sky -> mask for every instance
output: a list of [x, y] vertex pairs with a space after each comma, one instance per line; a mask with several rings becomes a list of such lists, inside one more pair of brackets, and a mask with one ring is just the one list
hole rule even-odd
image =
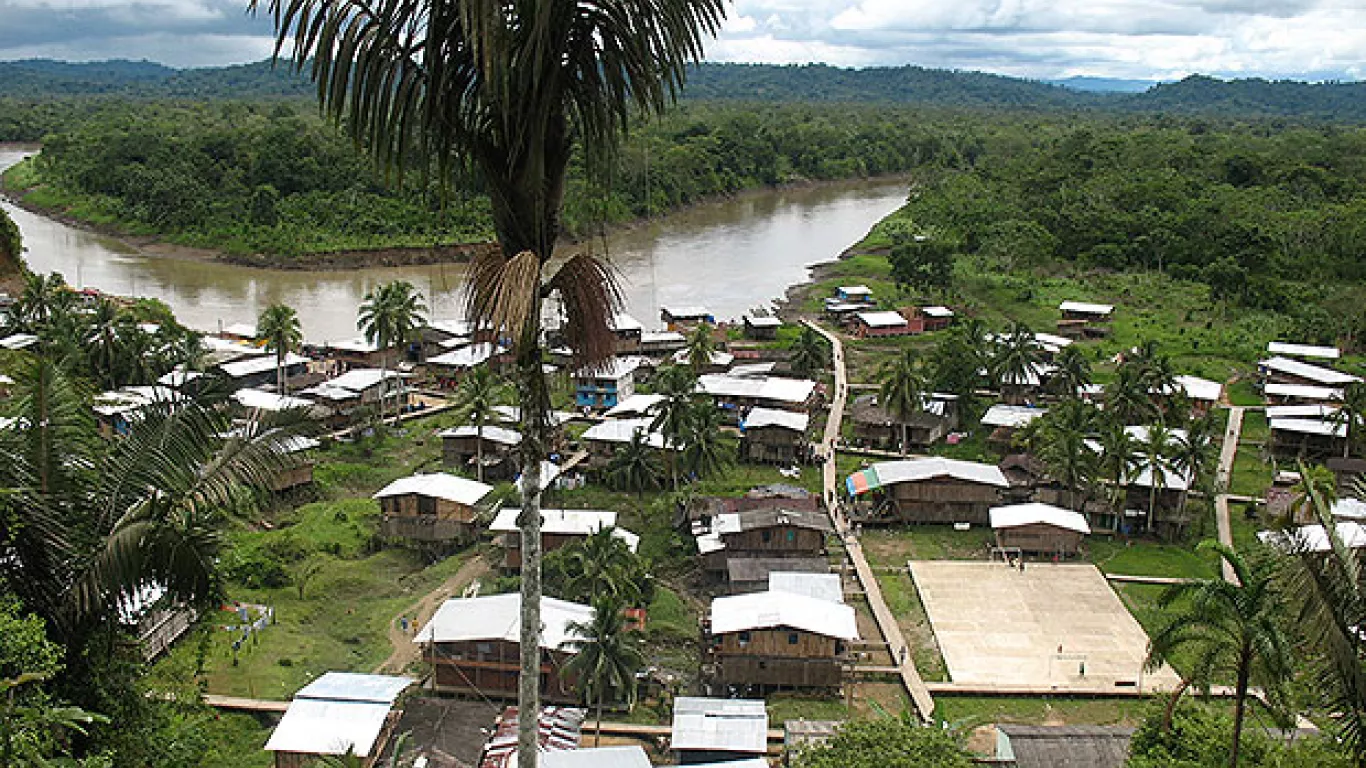
[[[723, 32], [708, 47], [709, 61], [791, 63], [819, 62], [849, 67], [913, 65], [989, 72], [1040, 79], [1082, 76], [1165, 81], [1196, 73], [1218, 76], [1356, 80], [1366, 77], [1366, 0], [733, 0]], [[0, 0], [0, 59], [49, 58], [82, 61], [115, 58], [152, 60], [177, 67], [220, 66], [258, 61], [271, 55], [273, 40], [270, 18], [247, 14], [247, 0]]]

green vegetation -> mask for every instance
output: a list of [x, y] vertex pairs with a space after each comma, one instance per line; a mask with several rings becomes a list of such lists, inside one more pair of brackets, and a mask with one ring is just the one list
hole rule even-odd
[[958, 733], [936, 728], [925, 728], [908, 716], [886, 717], [874, 720], [849, 720], [828, 742], [800, 751], [793, 761], [795, 768], [967, 768], [973, 764]]

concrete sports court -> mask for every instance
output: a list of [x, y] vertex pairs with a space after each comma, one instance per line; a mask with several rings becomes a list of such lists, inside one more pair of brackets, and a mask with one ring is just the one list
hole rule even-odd
[[1141, 672], [1149, 638], [1096, 567], [1089, 565], [1028, 564], [1023, 572], [1001, 562], [913, 561], [908, 564], [952, 680], [958, 684], [1088, 691], [1115, 688], [1170, 689], [1178, 683], [1177, 675], [1168, 667], [1151, 674]]

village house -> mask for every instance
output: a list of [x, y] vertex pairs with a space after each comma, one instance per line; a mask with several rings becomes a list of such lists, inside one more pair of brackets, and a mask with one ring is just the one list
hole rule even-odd
[[602, 409], [610, 409], [635, 393], [637, 371], [643, 366], [643, 359], [639, 357], [615, 357], [601, 365], [584, 368], [574, 373], [573, 384], [575, 391], [575, 403], [579, 408]]
[[852, 438], [854, 444], [886, 450], [900, 449], [904, 425], [908, 448], [924, 448], [938, 441], [958, 426], [957, 396], [943, 393], [932, 393], [923, 400], [923, 409], [904, 422], [896, 418], [881, 406], [879, 394], [869, 393], [855, 397], [850, 407], [850, 416], [853, 429]]
[[[275, 354], [259, 354], [216, 365], [212, 370], [221, 375], [230, 391], [246, 388], [273, 387], [277, 385], [277, 362]], [[286, 354], [283, 367], [286, 381], [307, 374], [309, 365], [309, 359], [291, 352]]]
[[704, 570], [717, 577], [728, 572], [727, 562], [735, 559], [791, 557], [819, 558], [826, 554], [826, 538], [834, 530], [829, 518], [814, 501], [773, 499], [755, 501], [736, 511], [724, 512], [695, 520], [692, 527], [703, 562]]
[[861, 303], [844, 302], [835, 298], [826, 298], [824, 307], [824, 311], [828, 319], [841, 326], [845, 326], [855, 314], [867, 310], [869, 305]]
[[787, 689], [838, 688], [842, 681], [843, 667], [848, 657], [848, 644], [859, 639], [854, 608], [843, 603], [842, 594], [816, 596], [782, 590], [770, 589], [764, 592], [718, 597], [712, 601], [707, 623], [708, 640], [705, 659], [712, 682], [724, 687], [739, 686], [764, 692]]
[[409, 393], [405, 383], [405, 375], [392, 370], [372, 369], [354, 369], [297, 393], [333, 410], [328, 422], [330, 426], [339, 427], [349, 424], [363, 412], [383, 410], [390, 414], [399, 412], [407, 406]]
[[916, 308], [913, 313], [913, 317], [909, 320], [914, 324], [918, 324], [922, 332], [930, 332], [944, 329], [951, 325], [955, 317], [953, 310], [945, 306], [927, 306]]
[[642, 354], [653, 355], [662, 355], [670, 353], [685, 347], [687, 343], [686, 337], [681, 333], [675, 331], [665, 330], [663, 331], [644, 331], [641, 335], [640, 350]]
[[141, 586], [133, 593], [120, 599], [115, 608], [118, 621], [126, 631], [136, 636], [143, 660], [149, 662], [169, 651], [173, 644], [194, 627], [199, 614], [195, 608], [171, 599], [163, 585], [152, 581]]
[[429, 320], [427, 324], [418, 331], [418, 339], [421, 344], [424, 362], [427, 358], [473, 343], [475, 334], [473, 323], [466, 320], [435, 320]]
[[145, 415], [157, 409], [168, 409], [178, 402], [183, 402], [184, 396], [169, 388], [157, 385], [123, 387], [122, 389], [105, 392], [96, 396], [92, 407], [100, 434], [106, 438], [129, 435], [134, 425]]
[[[539, 765], [543, 768], [554, 768], [556, 759], [589, 751], [580, 749], [584, 721], [587, 713], [583, 708], [559, 706], [542, 706], [537, 717], [536, 738]], [[472, 765], [482, 768], [518, 768], [518, 739], [520, 715], [518, 706], [506, 706], [497, 718], [492, 728], [479, 728], [487, 737]], [[465, 768], [458, 758], [454, 764], [441, 768]], [[576, 764], [559, 764], [561, 768], [577, 768]], [[626, 768], [605, 764], [594, 768]]]
[[827, 557], [733, 557], [726, 560], [726, 591], [730, 594], [745, 594], [763, 591], [771, 587], [773, 577], [784, 574], [830, 575], [830, 563]]
[[1009, 724], [996, 725], [996, 746], [994, 764], [1006, 768], [1125, 768], [1129, 759], [1129, 744], [1135, 729], [1130, 727], [1081, 725], [1063, 726], [1044, 726]]
[[809, 411], [813, 405], [817, 386], [815, 381], [779, 377], [741, 376], [726, 374], [705, 374], [698, 378], [698, 391], [713, 398], [715, 404], [738, 419], [739, 414], [753, 407], [763, 407], [797, 411]]
[[[183, 394], [193, 396], [199, 393], [207, 382], [206, 376], [203, 372], [187, 370], [182, 366], [177, 367], [158, 378], [157, 384], [176, 390]], [[7, 386], [13, 383], [11, 379]]]
[[1280, 356], [1258, 362], [1259, 381], [1264, 385], [1274, 383], [1336, 388], [1342, 388], [1351, 383], [1361, 381], [1361, 377]]
[[37, 335], [26, 333], [16, 333], [0, 338], [0, 349], [11, 350], [22, 350], [27, 349], [35, 345], [40, 341]]
[[[610, 529], [614, 537], [619, 539], [634, 553], [638, 548], [640, 536], [616, 525], [617, 515], [616, 511], [577, 509], [542, 509], [542, 552], [547, 554], [575, 542], [581, 542], [590, 535], [604, 529]], [[520, 538], [520, 528], [517, 523], [521, 508], [502, 508], [490, 527], [490, 531], [498, 535], [504, 550], [503, 569], [516, 572], [521, 567]]]
[[309, 418], [321, 420], [331, 415], [331, 409], [308, 399], [257, 389], [242, 389], [233, 393], [232, 399], [241, 417], [250, 418], [258, 414], [269, 413], [280, 413], [286, 411], [296, 411], [305, 415]]
[[1219, 400], [1223, 391], [1223, 383], [1189, 375], [1179, 375], [1173, 378], [1177, 386], [1187, 399], [1190, 405], [1192, 418], [1198, 418], [1205, 416]]
[[704, 308], [697, 306], [673, 306], [671, 307], [661, 307], [661, 320], [669, 331], [685, 332], [702, 324], [716, 325], [714, 316]]
[[316, 460], [313, 453], [320, 447], [321, 442], [314, 438], [295, 434], [280, 446], [283, 453], [291, 457], [291, 465], [274, 473], [269, 482], [269, 489], [273, 492], [280, 493], [313, 483]]
[[398, 347], [380, 348], [376, 342], [370, 341], [363, 337], [357, 337], [328, 343], [325, 347], [325, 357], [340, 363], [346, 368], [395, 368], [403, 358], [403, 351]]
[[[521, 596], [515, 592], [490, 596], [450, 599], [443, 603], [430, 620], [415, 636], [414, 642], [421, 646], [423, 658], [432, 669], [431, 687], [439, 693], [461, 693], [490, 698], [516, 698], [520, 668]], [[574, 653], [572, 625], [592, 622], [592, 607], [545, 596], [541, 602], [541, 648], [540, 689], [543, 700], [563, 702], [577, 701], [576, 679], [563, 673], [565, 664]]]
[[738, 454], [739, 461], [788, 465], [808, 461], [811, 446], [805, 437], [810, 422], [808, 414], [784, 410], [756, 407], [751, 409], [740, 424], [742, 436]]
[[1344, 390], [1340, 388], [1274, 383], [1268, 382], [1263, 387], [1263, 393], [1271, 404], [1288, 405], [1340, 402], [1344, 396]]
[[872, 290], [864, 285], [855, 285], [851, 286], [839, 286], [836, 291], [835, 299], [841, 302], [864, 304], [872, 304], [874, 300]]
[[497, 424], [485, 424], [481, 429], [473, 425], [464, 425], [443, 430], [437, 434], [442, 439], [442, 457], [444, 466], [460, 468], [473, 472], [480, 457], [482, 444], [483, 476], [487, 479], [509, 479], [517, 473], [516, 450], [523, 436], [517, 431]]
[[387, 747], [402, 712], [394, 709], [396, 700], [414, 681], [405, 677], [334, 672], [328, 672], [297, 692], [263, 749], [274, 753], [274, 768], [302, 768], [325, 756], [354, 755], [365, 768], [375, 765]]
[[1034, 502], [990, 508], [990, 523], [994, 533], [997, 547], [1003, 550], [1019, 550], [1025, 553], [1064, 558], [1077, 554], [1084, 537], [1090, 533], [1090, 528], [1084, 516], [1076, 512], [1048, 504]]
[[659, 404], [665, 400], [664, 395], [652, 394], [644, 394], [636, 393], [622, 400], [615, 406], [607, 410], [604, 414], [604, 418], [611, 419], [638, 418], [656, 415]]
[[[1128, 481], [1125, 487], [1123, 520], [1110, 520], [1107, 515], [1093, 521], [1100, 528], [1117, 530], [1123, 533], [1144, 530], [1162, 536], [1169, 536], [1180, 531], [1189, 521], [1182, 516], [1180, 505], [1184, 493], [1190, 489], [1191, 477], [1189, 472], [1170, 467], [1162, 469], [1160, 475], [1155, 475], [1142, 449], [1149, 435], [1147, 426], [1137, 425], [1124, 428], [1139, 449], [1137, 471]], [[1179, 429], [1170, 429], [1169, 436], [1173, 442], [1185, 440], [1188, 433]], [[1156, 510], [1152, 509], [1155, 491]]]
[[[1333, 543], [1325, 527], [1317, 523], [1297, 527], [1287, 530], [1272, 530], [1258, 532], [1257, 537], [1263, 543], [1286, 552], [1301, 553], [1327, 553], [1332, 549]], [[1366, 549], [1366, 527], [1355, 521], [1334, 522], [1336, 537], [1348, 549]]]
[[1326, 459], [1325, 465], [1335, 476], [1337, 489], [1340, 496], [1351, 495], [1352, 488], [1356, 481], [1366, 475], [1366, 459], [1356, 458], [1345, 458], [1339, 455]]
[[1331, 456], [1340, 456], [1349, 431], [1347, 423], [1336, 420], [1337, 406], [1311, 404], [1307, 405], [1268, 406], [1265, 411], [1271, 434], [1270, 448], [1279, 457], [1290, 458], [1299, 457], [1320, 459]]
[[1045, 465], [1036, 457], [1028, 453], [1013, 453], [1005, 455], [998, 466], [1009, 483], [1009, 488], [1003, 495], [1005, 501], [1020, 502], [1034, 500], [1058, 505], [1066, 490], [1050, 476]]
[[1110, 331], [1109, 324], [1112, 318], [1114, 309], [1112, 305], [1072, 301], [1063, 301], [1059, 306], [1061, 317], [1057, 324], [1058, 334], [1068, 338], [1093, 338], [1107, 336]]
[[652, 429], [653, 417], [622, 419], [608, 419], [592, 426], [580, 436], [580, 441], [589, 453], [588, 464], [591, 469], [601, 469], [607, 466], [618, 447], [631, 442], [636, 433], [641, 433], [646, 444], [655, 449], [661, 451], [666, 449], [665, 439], [661, 433]]
[[372, 496], [380, 502], [381, 511], [380, 532], [383, 537], [427, 543], [463, 543], [471, 541], [477, 536], [481, 502], [493, 491], [492, 486], [444, 473], [414, 475], [394, 481]]
[[679, 696], [674, 701], [670, 746], [680, 765], [696, 765], [765, 758], [768, 750], [768, 715], [765, 702], [760, 700]]
[[852, 331], [858, 338], [883, 337], [911, 335], [916, 332], [907, 320], [901, 313], [894, 311], [865, 311], [854, 314], [852, 324]]
[[255, 325], [251, 323], [238, 322], [229, 324], [221, 327], [217, 335], [220, 338], [233, 341], [254, 342], [257, 336], [257, 329]]
[[1306, 359], [1333, 361], [1341, 360], [1342, 352], [1337, 347], [1309, 345], [1295, 343], [1274, 341], [1268, 343], [1266, 350], [1270, 355]]
[[846, 481], [847, 492], [855, 498], [874, 493], [875, 502], [862, 513], [869, 521], [888, 520], [911, 523], [966, 523], [984, 525], [989, 522], [988, 510], [999, 503], [1003, 491], [1010, 487], [1000, 468], [993, 465], [943, 458], [925, 458], [878, 463], [849, 476]]
[[743, 320], [745, 337], [754, 340], [776, 340], [778, 329], [782, 327], [782, 322], [778, 317], [770, 316], [758, 316], [746, 315]]
[[1047, 413], [1047, 409], [1028, 406], [1001, 404], [991, 405], [981, 419], [982, 425], [992, 429], [988, 442], [1007, 447], [1012, 445], [1015, 433], [1033, 422]]
[[455, 348], [427, 360], [426, 364], [431, 373], [437, 380], [438, 386], [448, 389], [456, 387], [466, 374], [473, 369], [482, 365], [495, 366], [508, 351], [505, 347], [488, 342], [477, 342]]
[[609, 327], [614, 337], [614, 352], [619, 355], [628, 354], [635, 354], [640, 353], [644, 327], [641, 322], [629, 314], [622, 312], [617, 312], [609, 321]]

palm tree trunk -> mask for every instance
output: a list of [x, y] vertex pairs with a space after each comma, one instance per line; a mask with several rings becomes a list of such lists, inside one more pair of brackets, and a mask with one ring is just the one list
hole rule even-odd
[[1245, 714], [1246, 701], [1249, 682], [1252, 649], [1245, 643], [1240, 658], [1235, 695], [1235, 705], [1233, 731], [1230, 755], [1230, 768], [1238, 768], [1241, 735]]
[[277, 352], [277, 391], [282, 397], [285, 393], [284, 355]]
[[476, 443], [476, 462], [477, 460], [476, 470], [477, 480], [482, 483], [484, 479], [483, 462], [482, 463], [483, 453], [482, 447], [483, 425], [482, 419], [477, 422]]
[[906, 423], [903, 420], [900, 425], [901, 429], [901, 454], [904, 456], [908, 455], [908, 431]]
[[[538, 760], [538, 723], [540, 708], [540, 659], [542, 581], [541, 524], [541, 479], [540, 474], [545, 421], [544, 376], [541, 365], [537, 323], [531, 322], [519, 345], [517, 365], [522, 413], [523, 440], [521, 446], [523, 467], [521, 492], [523, 496], [521, 517], [518, 521], [521, 537], [520, 673], [518, 691], [519, 722], [518, 733], [518, 768], [536, 768]], [[537, 305], [529, 316], [538, 319], [540, 310]]]
[[1155, 532], [1155, 510], [1157, 499], [1156, 467], [1154, 467], [1151, 472], [1152, 476], [1150, 486], [1150, 508], [1147, 523], [1148, 531], [1150, 534]]
[[1174, 715], [1174, 711], [1181, 697], [1189, 687], [1190, 681], [1183, 677], [1178, 685], [1171, 693], [1165, 706], [1162, 733], [1168, 733], [1171, 731]]
[[599, 747], [602, 729], [602, 725], [604, 701], [604, 694], [603, 689], [605, 686], [599, 685], [597, 700], [597, 714], [595, 726], [594, 748]]

